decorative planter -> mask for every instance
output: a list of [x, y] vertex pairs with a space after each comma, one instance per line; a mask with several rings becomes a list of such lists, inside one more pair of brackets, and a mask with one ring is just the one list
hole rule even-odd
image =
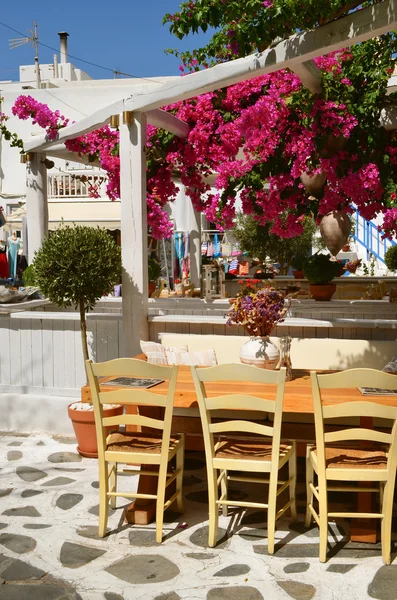
[[309, 286], [311, 294], [314, 300], [319, 301], [329, 301], [333, 295], [336, 289], [336, 284], [328, 283], [330, 284], [310, 284]]
[[148, 286], [148, 296], [151, 297], [151, 296], [156, 289], [156, 282], [154, 281], [149, 281]]
[[333, 211], [322, 217], [320, 224], [320, 232], [326, 246], [332, 255], [336, 256], [341, 249], [345, 245], [350, 234], [351, 226], [351, 222], [349, 217], [347, 214], [340, 211]]
[[[90, 458], [97, 458], [98, 454], [95, 421], [94, 410], [76, 410], [71, 408], [71, 404], [68, 407], [68, 414], [71, 419], [77, 441], [78, 442], [77, 449], [80, 455]], [[116, 405], [109, 408], [103, 408], [104, 416], [108, 417], [120, 415], [123, 413], [124, 407], [123, 405]], [[111, 426], [106, 428], [107, 436], [114, 427]]]
[[277, 346], [267, 337], [252, 337], [240, 348], [240, 359], [241, 363], [255, 366], [261, 368], [272, 370], [275, 369], [279, 361], [280, 355]]
[[304, 271], [302, 270], [294, 270], [293, 269], [292, 274], [295, 279], [303, 279], [304, 277]]
[[327, 177], [327, 173], [323, 171], [323, 172], [311, 174], [305, 172], [300, 174], [300, 179], [307, 193], [314, 196], [322, 190]]

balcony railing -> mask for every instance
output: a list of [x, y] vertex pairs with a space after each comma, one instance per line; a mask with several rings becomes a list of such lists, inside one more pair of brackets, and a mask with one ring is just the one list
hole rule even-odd
[[366, 248], [367, 252], [371, 254], [384, 263], [384, 256], [389, 247], [396, 244], [397, 242], [386, 239], [382, 239], [383, 232], [379, 230], [377, 226], [372, 222], [367, 220], [361, 216], [357, 209], [354, 216], [355, 220], [355, 225], [354, 240]]
[[106, 195], [105, 186], [106, 177], [102, 173], [94, 174], [88, 174], [83, 173], [79, 174], [62, 174], [50, 175], [48, 178], [48, 198], [55, 198], [60, 199], [64, 198], [69, 200], [72, 198], [86, 198], [91, 197], [95, 194], [101, 197]]

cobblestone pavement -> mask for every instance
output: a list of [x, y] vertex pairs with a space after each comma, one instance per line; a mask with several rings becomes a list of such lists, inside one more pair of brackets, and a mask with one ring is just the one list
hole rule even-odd
[[[299, 489], [300, 522], [293, 524], [286, 518], [278, 521], [276, 554], [268, 556], [264, 513], [229, 510], [229, 516], [220, 518], [219, 542], [216, 548], [207, 548], [207, 496], [204, 457], [199, 453], [187, 453], [184, 487], [186, 512], [182, 515], [169, 512], [166, 517], [164, 542], [156, 545], [154, 524], [144, 527], [123, 524], [123, 509], [129, 502], [121, 498], [117, 509], [111, 512], [109, 521], [110, 533], [104, 540], [97, 537], [98, 509], [97, 460], [79, 457], [73, 440], [40, 435], [0, 434], [0, 600], [7, 600], [280, 600], [287, 599], [304, 600], [319, 599], [323, 600], [358, 599], [397, 600], [397, 560], [389, 567], [383, 566], [379, 545], [353, 544], [347, 541], [348, 523], [330, 524], [330, 558], [324, 565], [318, 562], [318, 534], [316, 526], [307, 531], [303, 526], [304, 490], [301, 482]], [[242, 483], [231, 486], [233, 497], [244, 500], [253, 489]], [[120, 477], [121, 490], [136, 485], [137, 479]]]

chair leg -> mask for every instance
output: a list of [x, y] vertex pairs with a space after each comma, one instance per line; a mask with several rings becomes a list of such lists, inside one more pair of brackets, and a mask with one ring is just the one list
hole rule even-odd
[[383, 517], [381, 523], [381, 534], [382, 556], [385, 565], [389, 565], [391, 562], [391, 540], [392, 518], [393, 508], [394, 486], [394, 481], [388, 481], [384, 487], [382, 509]]
[[163, 529], [164, 509], [166, 484], [168, 463], [166, 461], [165, 464], [160, 464], [158, 479], [157, 491], [156, 510], [156, 542], [161, 544], [163, 535], [162, 531]]
[[215, 547], [217, 542], [218, 527], [219, 513], [218, 506], [216, 502], [218, 498], [217, 471], [216, 469], [211, 469], [208, 479], [209, 512], [209, 526], [208, 543], [209, 547]]
[[[225, 469], [221, 482], [221, 494], [224, 500], [228, 500], [228, 487], [227, 472]], [[222, 508], [222, 516], [227, 517], [228, 515], [228, 505], [223, 503]]]
[[[117, 463], [110, 464], [109, 486], [110, 490], [118, 491], [117, 490]], [[116, 509], [117, 497], [115, 496], [110, 496], [110, 505], [112, 509]]]
[[296, 461], [296, 453], [295, 442], [293, 445], [293, 454], [288, 462], [289, 478], [293, 478], [293, 479], [289, 486], [289, 496], [291, 503], [291, 508], [290, 506], [292, 520], [295, 521], [297, 520], [296, 499], [296, 478], [297, 474]]
[[108, 488], [108, 464], [103, 460], [99, 460], [99, 523], [98, 536], [102, 538], [106, 535], [107, 526], [109, 509]]
[[268, 544], [268, 552], [270, 555], [274, 554], [275, 536], [276, 510], [277, 508], [277, 473], [275, 477], [271, 474], [269, 483], [268, 500], [267, 528]]
[[328, 513], [327, 490], [326, 480], [319, 479], [318, 485], [319, 489], [319, 524], [320, 522], [319, 531], [320, 539], [319, 558], [320, 562], [326, 562], [327, 558], [328, 530]]
[[176, 455], [176, 468], [179, 472], [176, 479], [176, 488], [178, 492], [177, 501], [177, 507], [179, 512], [183, 513], [184, 509], [183, 496], [183, 484], [184, 462], [184, 440], [182, 439], [181, 446]]
[[313, 504], [313, 494], [310, 487], [310, 484], [314, 485], [314, 472], [310, 457], [311, 446], [307, 446], [306, 455], [306, 508], [305, 523], [305, 527], [309, 528], [311, 524], [312, 519], [312, 515], [310, 511], [309, 506]]

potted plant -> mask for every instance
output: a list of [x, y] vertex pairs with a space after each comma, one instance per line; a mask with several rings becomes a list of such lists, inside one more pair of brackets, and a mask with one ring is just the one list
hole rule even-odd
[[393, 272], [397, 270], [397, 245], [393, 245], [388, 248], [388, 249], [385, 254], [384, 258], [386, 266], [389, 271]]
[[227, 325], [242, 325], [251, 338], [240, 349], [240, 359], [242, 363], [248, 364], [267, 369], [274, 369], [279, 361], [279, 352], [277, 347], [270, 341], [269, 336], [276, 324], [282, 321], [286, 311], [284, 296], [271, 286], [261, 289], [248, 291], [247, 295], [241, 295], [235, 298], [228, 315]]
[[298, 254], [294, 255], [291, 261], [292, 273], [293, 277], [297, 279], [301, 279], [304, 278], [304, 272], [303, 270], [304, 264], [307, 258], [307, 255], [298, 253]]
[[161, 266], [157, 259], [154, 255], [151, 255], [148, 260], [148, 293], [149, 297], [152, 295], [156, 288], [156, 280], [160, 277], [161, 273]]
[[[87, 340], [86, 312], [94, 307], [95, 303], [105, 294], [111, 292], [115, 284], [119, 283], [121, 275], [121, 250], [107, 232], [103, 229], [84, 226], [65, 226], [60, 228], [44, 240], [42, 246], [35, 254], [33, 265], [34, 281], [41, 291], [50, 301], [63, 308], [73, 306], [79, 310], [82, 348], [84, 361], [89, 359]], [[81, 455], [91, 457], [97, 455], [94, 413], [90, 404], [77, 402], [68, 406], [68, 413], [72, 421], [78, 443], [77, 449]], [[105, 416], [121, 414], [123, 406], [104, 405]]]
[[307, 258], [304, 264], [304, 276], [308, 279], [310, 286], [310, 290], [312, 297], [316, 300], [330, 300], [336, 289], [336, 285], [331, 282], [333, 278], [341, 274], [341, 264], [334, 260], [330, 260], [331, 256], [328, 254], [321, 254], [317, 253]]

